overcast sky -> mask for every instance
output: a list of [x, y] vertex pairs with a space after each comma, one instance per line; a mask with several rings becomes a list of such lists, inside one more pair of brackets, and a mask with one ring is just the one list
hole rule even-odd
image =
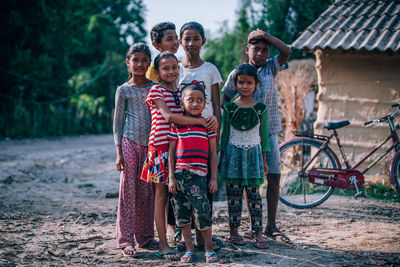
[[[147, 10], [145, 19], [146, 21], [145, 27], [148, 33], [155, 24], [166, 21], [173, 22], [177, 28], [177, 33], [179, 36], [179, 28], [185, 23], [191, 21], [198, 21], [206, 30], [210, 31], [212, 35], [216, 35], [219, 28], [223, 21], [227, 20], [230, 28], [232, 28], [236, 17], [236, 11], [238, 7], [238, 0], [200, 0], [196, 1], [174, 0], [143, 0]], [[181, 47], [177, 53], [178, 58], [183, 58], [184, 53]], [[151, 46], [153, 55], [157, 54], [156, 50]], [[150, 36], [147, 36], [148, 44], [151, 44]]]

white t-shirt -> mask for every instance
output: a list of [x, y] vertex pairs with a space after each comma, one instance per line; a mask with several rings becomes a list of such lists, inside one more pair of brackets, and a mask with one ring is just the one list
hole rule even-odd
[[199, 82], [203, 82], [205, 86], [206, 100], [206, 105], [204, 110], [201, 115], [206, 118], [210, 117], [214, 114], [213, 109], [211, 95], [212, 97], [211, 90], [212, 85], [217, 84], [220, 86], [222, 85], [223, 81], [219, 72], [216, 66], [208, 62], [204, 62], [201, 66], [195, 69], [188, 69], [183, 66], [182, 63], [179, 63], [180, 70], [178, 79], [179, 83], [179, 88], [182, 88], [186, 84], [190, 84], [194, 80]]

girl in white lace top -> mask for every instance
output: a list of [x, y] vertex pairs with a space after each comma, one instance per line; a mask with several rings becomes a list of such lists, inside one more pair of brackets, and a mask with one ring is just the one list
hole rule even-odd
[[251, 219], [252, 229], [256, 234], [256, 241], [253, 246], [261, 249], [268, 248], [268, 244], [262, 233], [262, 201], [259, 191], [259, 187], [264, 181], [265, 176], [268, 172], [268, 167], [266, 163], [266, 151], [269, 151], [268, 123], [267, 108], [265, 104], [256, 102], [252, 95], [258, 82], [257, 68], [249, 64], [241, 64], [236, 68], [234, 78], [235, 84], [238, 90], [239, 96], [234, 102], [230, 102], [224, 105], [222, 121], [222, 130], [220, 143], [221, 153], [220, 173], [226, 186], [229, 215], [230, 236], [229, 241], [235, 244], [244, 245], [243, 237], [239, 235], [238, 230], [241, 218], [243, 189], [245, 189], [247, 194]]

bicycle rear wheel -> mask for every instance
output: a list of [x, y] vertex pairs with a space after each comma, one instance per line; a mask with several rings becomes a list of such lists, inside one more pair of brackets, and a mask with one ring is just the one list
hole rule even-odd
[[319, 205], [325, 201], [334, 191], [334, 187], [332, 187], [310, 183], [307, 173], [312, 168], [340, 168], [340, 164], [334, 152], [329, 148], [325, 148], [319, 153], [306, 170], [302, 168], [316, 153], [323, 143], [310, 138], [301, 137], [292, 139], [280, 145], [281, 169], [280, 192], [280, 200], [286, 205], [295, 208], [302, 209], [311, 208]]
[[391, 166], [391, 171], [390, 175], [392, 180], [392, 182], [396, 189], [399, 195], [400, 193], [400, 151], [396, 153], [392, 161]]

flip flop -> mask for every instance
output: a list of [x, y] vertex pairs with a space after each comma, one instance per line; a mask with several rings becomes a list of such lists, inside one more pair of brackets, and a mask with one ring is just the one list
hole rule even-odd
[[[179, 256], [176, 254], [174, 250], [172, 251], [168, 251], [160, 253], [158, 252], [153, 253], [154, 255], [160, 259], [167, 259], [172, 261], [176, 261], [179, 260]], [[164, 257], [168, 255], [174, 255], [174, 257]]]
[[185, 251], [186, 249], [186, 245], [185, 241], [181, 240], [181, 242], [180, 240], [176, 247], [178, 251]]
[[137, 257], [138, 255], [137, 250], [134, 248], [131, 249], [127, 247], [126, 247], [122, 249], [123, 255], [125, 257]]
[[175, 235], [168, 234], [166, 235], [168, 244], [171, 246], [176, 246], [177, 244], [181, 239], [181, 234], [178, 230], [175, 234]]
[[196, 259], [197, 257], [195, 253], [191, 252], [185, 252], [185, 254], [181, 257], [180, 261], [183, 263], [193, 263]]
[[[195, 249], [200, 251], [204, 251], [204, 244], [196, 244], [194, 243], [193, 245]], [[215, 242], [214, 241], [212, 245], [215, 252], [216, 251], [217, 251], [221, 249], [221, 246], [219, 245]]]
[[151, 240], [144, 245], [139, 247], [142, 248], [152, 250], [158, 249], [159, 247], [159, 242], [153, 239]]
[[293, 244], [289, 237], [287, 237], [284, 233], [280, 232], [275, 232], [271, 233], [264, 233], [264, 236], [268, 237], [276, 241], [281, 242], [287, 244]]
[[255, 239], [255, 235], [256, 236], [254, 231], [247, 231], [249, 232], [245, 232], [243, 236], [244, 238], [251, 239]]
[[[205, 252], [206, 262], [209, 263], [215, 263], [220, 261], [220, 259], [214, 251], [206, 253]], [[214, 255], [214, 260], [213, 258]]]
[[230, 236], [228, 239], [229, 242], [236, 245], [245, 245], [245, 243], [244, 239], [240, 236]]
[[268, 245], [267, 241], [257, 241], [254, 243], [254, 247], [260, 249], [268, 249], [269, 247], [269, 243]]

